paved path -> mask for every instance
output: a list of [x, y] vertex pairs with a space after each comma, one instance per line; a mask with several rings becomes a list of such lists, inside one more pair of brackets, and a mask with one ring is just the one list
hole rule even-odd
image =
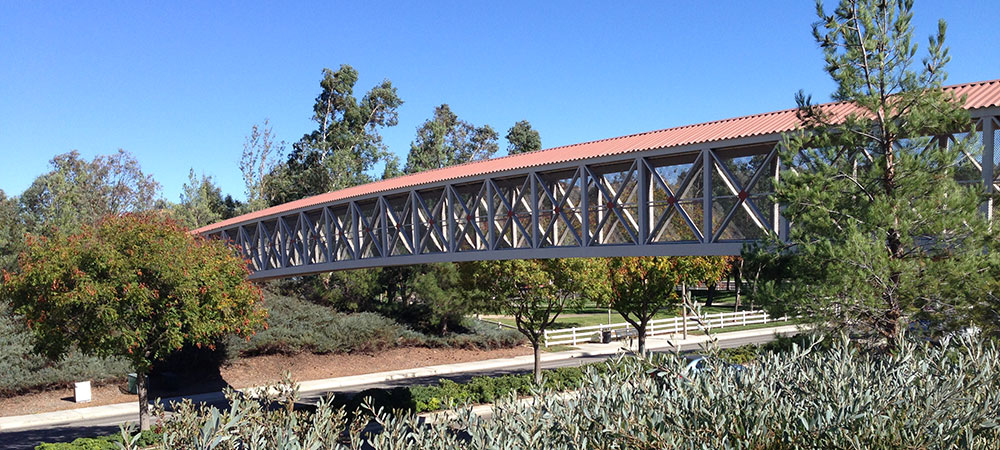
[[[72, 440], [77, 437], [94, 436], [118, 432], [118, 424], [137, 421], [137, 406], [135, 402], [18, 416], [0, 417], [0, 450], [31, 448], [39, 442], [56, 442]], [[300, 391], [303, 401], [308, 402], [330, 394], [352, 394], [367, 389], [426, 384], [434, 383], [443, 378], [462, 381], [475, 376], [531, 372], [533, 365], [533, 356], [528, 356], [444, 365], [310, 381], [300, 382]], [[542, 354], [542, 364], [545, 369], [581, 365], [604, 360], [624, 351], [622, 341], [608, 344], [580, 344], [577, 350]], [[775, 334], [790, 335], [797, 333], [795, 324], [777, 327], [716, 334], [719, 347], [727, 348], [773, 340]], [[661, 337], [647, 338], [647, 347], [653, 351], [676, 351], [675, 344], [682, 351], [697, 351], [709, 339], [704, 335], [692, 336], [685, 340], [673, 340]], [[222, 406], [225, 402], [220, 392], [184, 396], [194, 401]], [[182, 398], [171, 398], [163, 401], [176, 401]]]

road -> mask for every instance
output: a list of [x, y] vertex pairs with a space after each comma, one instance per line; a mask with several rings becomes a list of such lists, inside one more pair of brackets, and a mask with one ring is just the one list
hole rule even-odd
[[[0, 450], [31, 449], [40, 442], [67, 442], [79, 437], [92, 437], [119, 432], [119, 424], [136, 420], [136, 414], [126, 414], [121, 416], [90, 420], [83, 420], [41, 428], [0, 433]], [[494, 376], [498, 375], [528, 373], [532, 371], [533, 365], [529, 363], [515, 366], [454, 374], [409, 378], [358, 385], [332, 392], [303, 393], [302, 401], [308, 403], [331, 393], [350, 395], [370, 388], [387, 388], [436, 383], [440, 378], [461, 382], [477, 376]], [[606, 360], [615, 355], [599, 355], [543, 362], [543, 369], [552, 369], [562, 367], [578, 366]], [[767, 342], [775, 339], [771, 334], [751, 337], [727, 339], [719, 342], [719, 347], [728, 348]], [[681, 352], [697, 351], [701, 348], [698, 344], [687, 344], [680, 347]], [[673, 349], [658, 349], [653, 352], [673, 352]], [[219, 406], [224, 406], [224, 402], [207, 402]]]

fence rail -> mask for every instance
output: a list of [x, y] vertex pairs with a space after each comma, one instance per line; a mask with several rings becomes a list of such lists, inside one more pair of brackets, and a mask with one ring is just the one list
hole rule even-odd
[[[601, 331], [609, 331], [616, 335], [634, 335], [637, 331], [629, 323], [618, 323], [550, 330], [545, 331], [545, 346], [562, 345], [574, 345], [599, 339]], [[773, 318], [763, 311], [751, 311], [720, 313], [704, 315], [697, 318], [693, 316], [687, 317], [687, 330], [694, 331], [699, 329], [698, 320], [709, 330], [729, 327], [787, 321], [789, 317]], [[685, 329], [685, 318], [681, 317], [653, 320], [647, 325], [646, 336], [683, 333]]]

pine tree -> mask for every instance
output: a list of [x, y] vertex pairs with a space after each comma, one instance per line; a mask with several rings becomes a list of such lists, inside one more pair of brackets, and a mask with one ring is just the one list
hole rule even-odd
[[962, 100], [941, 88], [949, 55], [944, 45], [945, 23], [941, 21], [936, 35], [930, 37], [927, 54], [919, 63], [915, 58], [918, 47], [912, 43], [912, 1], [843, 0], [830, 15], [817, 3], [818, 21], [813, 27], [814, 35], [824, 53], [826, 69], [838, 86], [832, 98], [855, 106], [848, 114], [833, 114], [830, 108], [815, 105], [801, 91], [797, 97], [804, 131], [785, 138], [782, 160], [785, 168], [776, 194], [791, 225], [782, 280], [767, 284], [765, 291], [773, 309], [807, 315], [822, 323], [866, 336], [885, 350], [896, 348], [907, 319], [932, 318], [935, 324], [959, 324], [986, 310], [996, 311], [994, 293], [998, 267], [995, 249], [997, 244], [980, 209], [985, 199], [980, 186], [963, 186], [956, 181], [956, 165], [964, 151], [976, 155], [975, 135], [964, 139], [947, 139], [949, 134], [974, 130]]

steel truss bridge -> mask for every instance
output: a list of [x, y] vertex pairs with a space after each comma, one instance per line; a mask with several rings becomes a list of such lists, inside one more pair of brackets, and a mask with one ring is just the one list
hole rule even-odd
[[[193, 232], [234, 242], [250, 265], [253, 279], [277, 278], [356, 268], [456, 261], [568, 257], [631, 256], [737, 255], [745, 244], [772, 232], [784, 237], [788, 226], [770, 195], [782, 169], [777, 153], [782, 134], [798, 127], [794, 109], [646, 133], [470, 163], [377, 182], [307, 198], [200, 228]], [[966, 98], [966, 106], [975, 121], [983, 155], [965, 155], [959, 163], [963, 183], [982, 183], [987, 192], [998, 190], [996, 151], [1000, 141], [1000, 80], [947, 87]], [[846, 115], [853, 109], [848, 104], [824, 105], [834, 114]], [[939, 136], [943, 143], [961, 136]]]

